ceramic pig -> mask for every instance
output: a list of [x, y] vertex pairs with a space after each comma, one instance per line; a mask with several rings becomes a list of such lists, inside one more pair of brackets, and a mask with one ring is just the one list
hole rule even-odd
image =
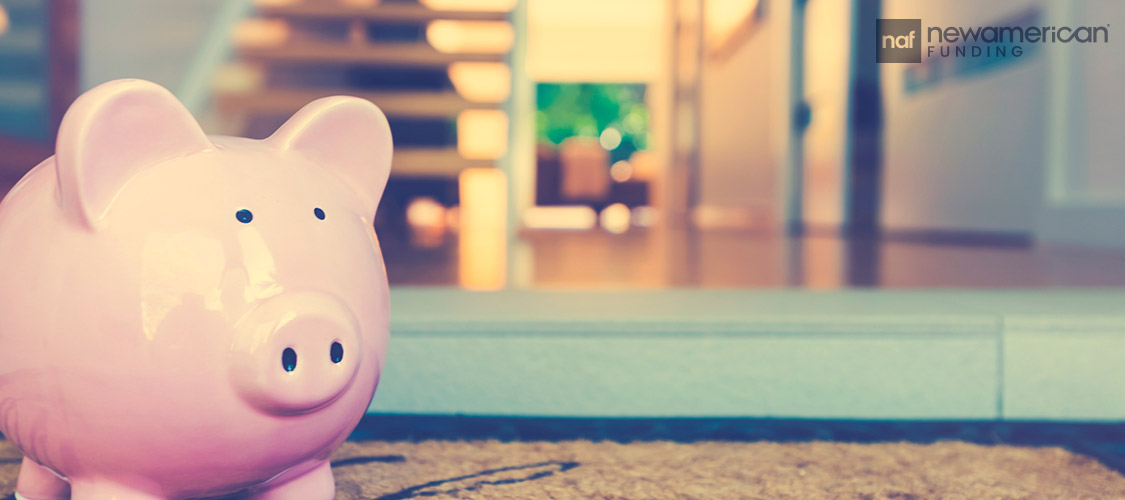
[[97, 500], [184, 499], [236, 494], [258, 499], [328, 500], [334, 497], [334, 482], [328, 459], [369, 407], [384, 360], [388, 336], [388, 284], [372, 220], [389, 174], [392, 146], [387, 120], [375, 105], [354, 97], [329, 97], [309, 103], [264, 141], [205, 135], [187, 110], [165, 88], [137, 79], [104, 84], [82, 95], [64, 115], [55, 154], [30, 171], [0, 204], [0, 431], [25, 454], [16, 488], [19, 498]]

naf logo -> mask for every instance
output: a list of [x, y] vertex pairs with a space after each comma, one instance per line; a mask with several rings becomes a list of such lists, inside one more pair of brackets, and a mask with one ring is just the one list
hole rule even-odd
[[876, 19], [876, 62], [881, 63], [920, 63], [922, 46], [921, 19]]

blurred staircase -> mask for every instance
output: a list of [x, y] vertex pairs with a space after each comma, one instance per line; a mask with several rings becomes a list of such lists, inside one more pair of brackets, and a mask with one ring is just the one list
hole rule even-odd
[[264, 138], [293, 113], [312, 100], [329, 95], [354, 95], [373, 101], [387, 114], [395, 139], [393, 178], [455, 179], [463, 168], [494, 166], [497, 154], [483, 154], [458, 147], [458, 141], [465, 142], [456, 125], [477, 111], [496, 113], [507, 98], [510, 81], [506, 61], [512, 42], [507, 10], [468, 10], [476, 1], [451, 2], [458, 10], [436, 9], [414, 0], [256, 0], [252, 16], [242, 21], [234, 31], [235, 60], [216, 73], [212, 103], [225, 128], [222, 132]]

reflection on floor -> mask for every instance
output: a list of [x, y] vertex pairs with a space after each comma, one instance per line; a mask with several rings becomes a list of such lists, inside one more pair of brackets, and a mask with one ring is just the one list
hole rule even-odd
[[[1125, 250], [1097, 250], [1006, 244], [999, 245], [934, 243], [810, 236], [796, 238], [758, 231], [633, 228], [619, 235], [598, 228], [587, 230], [525, 230], [508, 242], [501, 227], [474, 228], [471, 239], [460, 237], [454, 232], [406, 235], [406, 229], [378, 231], [391, 285], [456, 286], [485, 289], [501, 287], [590, 288], [733, 287], [767, 288], [788, 287], [827, 289], [850, 287], [914, 288], [959, 288], [1094, 287], [1125, 286]], [[10, 183], [0, 183], [0, 196], [7, 193]]]
[[[1003, 244], [998, 245], [934, 243], [810, 236], [796, 238], [758, 232], [727, 230], [632, 229], [621, 235], [597, 229], [578, 231], [539, 230], [522, 232], [509, 244], [494, 242], [481, 251], [450, 234], [418, 244], [389, 233], [379, 233], [391, 285], [443, 285], [490, 289], [498, 282], [507, 287], [640, 288], [679, 287], [797, 287], [827, 289], [848, 287], [927, 288], [935, 287], [1000, 288], [1101, 286], [1125, 286], [1125, 251], [1114, 251]], [[506, 260], [505, 267], [494, 264], [497, 258]]]

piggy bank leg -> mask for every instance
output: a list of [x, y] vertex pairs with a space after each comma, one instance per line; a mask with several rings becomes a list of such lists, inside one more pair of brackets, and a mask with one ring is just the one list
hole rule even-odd
[[329, 462], [325, 461], [305, 474], [255, 493], [249, 497], [249, 500], [332, 500], [335, 496], [335, 484]]
[[65, 500], [70, 498], [70, 484], [50, 471], [29, 458], [25, 457], [22, 462], [17, 482], [16, 498], [24, 500]]
[[161, 496], [143, 491], [138, 488], [127, 486], [117, 482], [106, 481], [103, 477], [93, 481], [74, 480], [72, 486], [72, 500], [79, 500], [168, 500]]

